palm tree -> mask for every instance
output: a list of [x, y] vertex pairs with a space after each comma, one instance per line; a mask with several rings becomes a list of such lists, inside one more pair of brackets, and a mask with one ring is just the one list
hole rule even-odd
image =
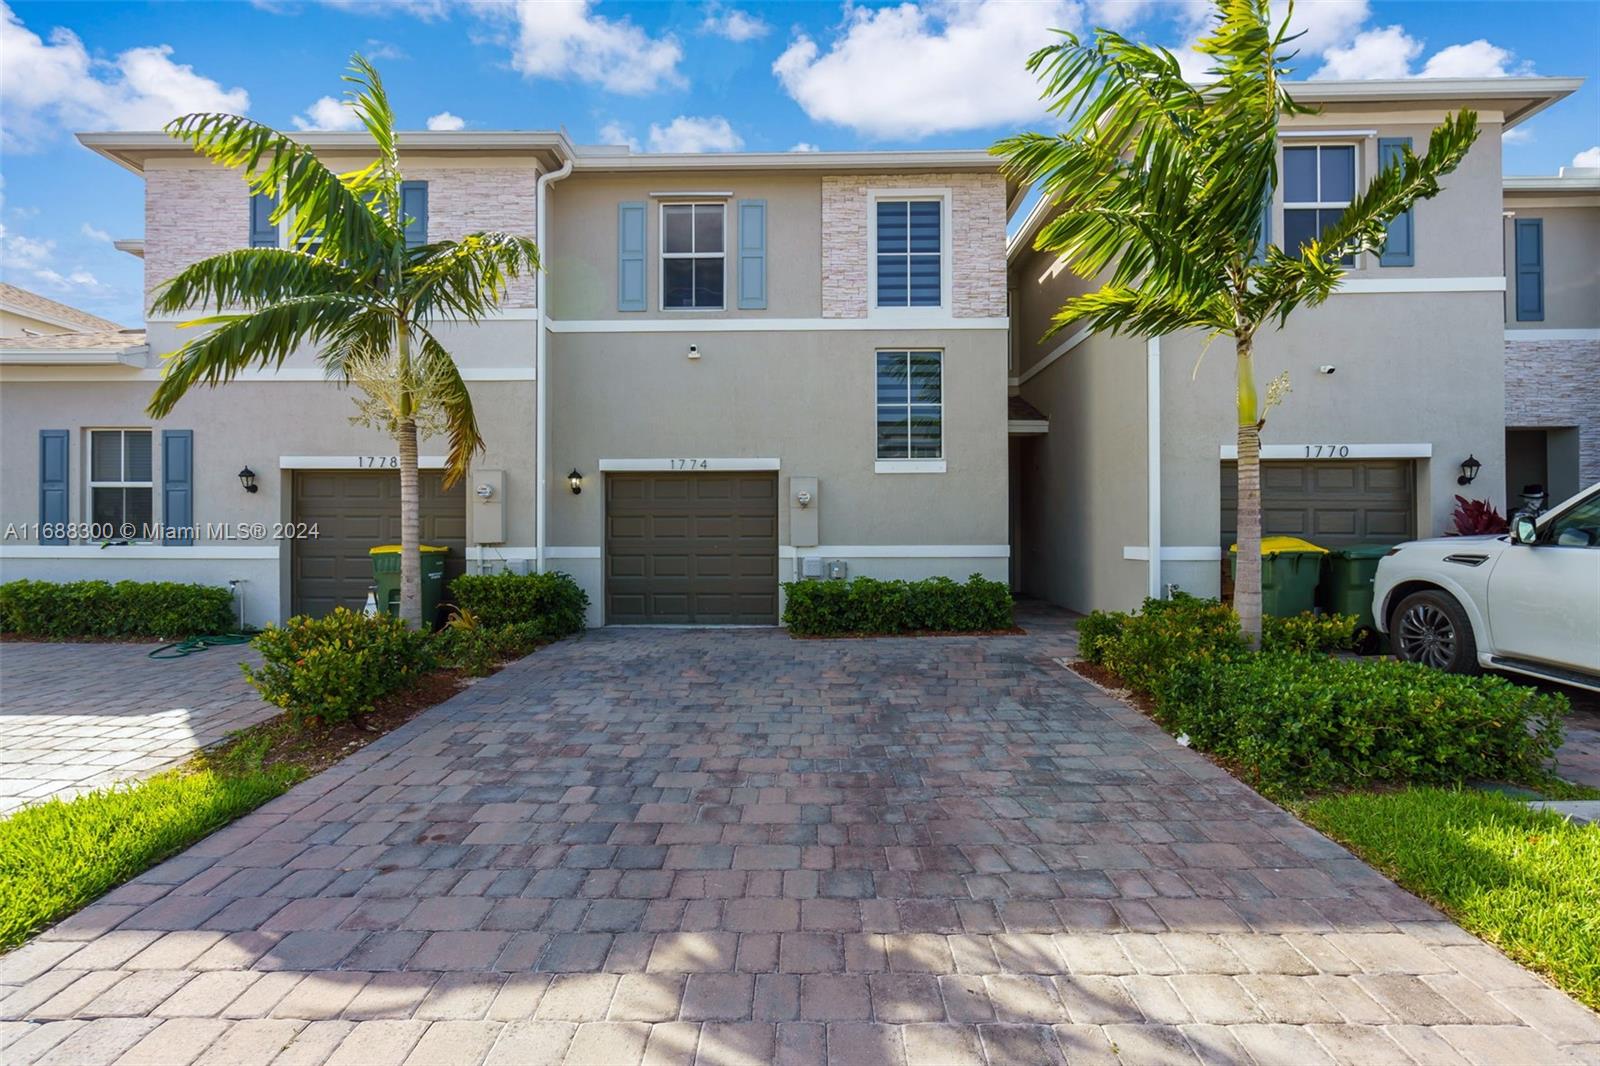
[[380, 75], [357, 53], [344, 80], [355, 86], [345, 94], [373, 142], [377, 158], [359, 170], [335, 174], [304, 144], [259, 122], [233, 115], [202, 112], [178, 118], [165, 127], [170, 135], [221, 166], [242, 169], [252, 192], [278, 198], [271, 221], [288, 227], [287, 247], [238, 249], [199, 261], [162, 285], [152, 304], [152, 315], [214, 308], [215, 312], [184, 324], [208, 329], [166, 356], [162, 380], [147, 408], [153, 417], [165, 417], [194, 384], [218, 386], [250, 367], [279, 367], [297, 347], [311, 344], [330, 381], [349, 383], [354, 370], [369, 375], [378, 366], [390, 377], [382, 391], [391, 416], [383, 422], [397, 441], [401, 483], [402, 619], [421, 625], [419, 530], [418, 426], [438, 423], [449, 437], [446, 486], [463, 477], [474, 454], [483, 448], [470, 396], [450, 353], [429, 328], [440, 322], [478, 322], [497, 307], [509, 280], [540, 269], [536, 244], [527, 237], [489, 231], [408, 248], [401, 202], [400, 135]]
[[1277, 142], [1280, 117], [1311, 112], [1293, 100], [1285, 84], [1289, 19], [1274, 31], [1267, 0], [1218, 0], [1213, 25], [1196, 47], [1213, 61], [1208, 85], [1186, 82], [1174, 55], [1100, 28], [1088, 43], [1071, 34], [1031, 55], [1028, 68], [1041, 76], [1050, 110], [1069, 123], [1061, 134], [1020, 133], [993, 146], [1012, 176], [1039, 186], [1061, 211], [1039, 231], [1034, 248], [1057, 253], [1085, 279], [1111, 272], [1099, 289], [1069, 299], [1053, 318], [1051, 334], [1080, 321], [1097, 330], [1157, 336], [1189, 329], [1233, 339], [1236, 356], [1238, 563], [1233, 602], [1249, 639], [1258, 643], [1261, 623], [1260, 555], [1261, 517], [1259, 445], [1266, 412], [1287, 384], [1281, 377], [1263, 399], [1257, 388], [1252, 352], [1257, 335], [1270, 322], [1280, 329], [1297, 306], [1318, 306], [1339, 286], [1344, 256], [1382, 252], [1389, 221], [1439, 190], [1439, 179], [1457, 168], [1478, 134], [1475, 114], [1467, 109], [1444, 119], [1420, 159], [1407, 150], [1356, 197], [1337, 222], [1297, 250], [1264, 243], [1265, 210], [1277, 185]]

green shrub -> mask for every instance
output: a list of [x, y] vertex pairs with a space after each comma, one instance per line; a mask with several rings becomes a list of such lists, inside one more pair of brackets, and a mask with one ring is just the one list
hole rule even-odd
[[0, 585], [0, 631], [47, 639], [145, 637], [169, 639], [226, 632], [238, 628], [231, 590], [223, 587], [172, 582], [90, 581], [60, 583], [19, 579]]
[[1129, 615], [1125, 613], [1096, 610], [1084, 617], [1078, 625], [1079, 655], [1090, 663], [1101, 664], [1108, 646], [1120, 637]]
[[1013, 601], [1007, 585], [973, 574], [964, 585], [944, 576], [915, 581], [884, 581], [862, 576], [849, 581], [810, 581], [785, 583], [786, 600], [783, 622], [794, 635], [888, 634], [921, 631], [944, 632], [979, 632], [1013, 628]]
[[1324, 653], [1349, 649], [1354, 647], [1359, 620], [1356, 616], [1337, 614], [1316, 614], [1305, 612], [1288, 618], [1267, 616], [1262, 619], [1262, 650], [1308, 653]]
[[281, 626], [269, 626], [252, 642], [266, 660], [258, 670], [241, 663], [245, 676], [267, 701], [285, 710], [298, 727], [313, 719], [332, 725], [371, 710], [376, 700], [405, 684], [435, 664], [429, 637], [386, 615], [368, 616], [340, 607], [322, 618], [295, 616]]
[[465, 575], [452, 582], [450, 589], [454, 605], [475, 615], [484, 627], [496, 630], [513, 625], [532, 627], [542, 640], [559, 639], [581, 631], [585, 625], [589, 597], [568, 574], [561, 573], [527, 574], [500, 573], [491, 575]]
[[1169, 600], [1147, 599], [1139, 613], [1127, 616], [1115, 638], [1099, 640], [1100, 663], [1136, 692], [1154, 694], [1176, 663], [1198, 658], [1226, 663], [1248, 653], [1236, 613], [1219, 602], [1180, 594]]

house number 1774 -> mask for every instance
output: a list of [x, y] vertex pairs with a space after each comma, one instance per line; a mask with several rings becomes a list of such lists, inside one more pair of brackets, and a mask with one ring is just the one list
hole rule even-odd
[[670, 460], [670, 469], [675, 470], [703, 470], [708, 469], [708, 460], [704, 458], [675, 458]]

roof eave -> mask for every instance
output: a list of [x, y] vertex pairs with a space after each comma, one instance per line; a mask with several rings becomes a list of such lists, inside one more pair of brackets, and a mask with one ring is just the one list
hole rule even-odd
[[[574, 147], [563, 131], [444, 131], [412, 130], [399, 132], [402, 148], [415, 151], [548, 152], [555, 163], [575, 156]], [[131, 172], [143, 175], [145, 159], [154, 154], [182, 155], [186, 147], [162, 131], [84, 131], [76, 134], [76, 139], [86, 147]], [[372, 147], [372, 138], [364, 132], [328, 131], [306, 131], [293, 134], [294, 140], [313, 149], [360, 151]]]

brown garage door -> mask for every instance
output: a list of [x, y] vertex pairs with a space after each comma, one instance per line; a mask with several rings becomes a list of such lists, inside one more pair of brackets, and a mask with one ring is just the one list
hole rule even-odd
[[[1363, 543], [1395, 543], [1415, 537], [1414, 464], [1407, 460], [1315, 461], [1263, 461], [1261, 465], [1263, 509], [1263, 534], [1295, 536], [1327, 548]], [[1222, 463], [1221, 544], [1225, 551], [1236, 540], [1237, 516], [1236, 464]]]
[[[358, 610], [364, 606], [372, 581], [371, 546], [400, 542], [400, 477], [396, 472], [300, 471], [293, 478], [293, 514], [296, 523], [316, 523], [319, 535], [314, 539], [296, 540], [292, 546], [292, 611], [320, 617], [339, 605]], [[446, 567], [446, 584], [465, 570], [465, 481], [460, 481], [448, 491], [442, 489], [442, 474], [421, 472], [421, 542], [451, 548]]]
[[773, 624], [777, 623], [777, 478], [775, 474], [613, 474], [605, 476], [606, 508], [605, 579], [606, 621], [611, 624]]

